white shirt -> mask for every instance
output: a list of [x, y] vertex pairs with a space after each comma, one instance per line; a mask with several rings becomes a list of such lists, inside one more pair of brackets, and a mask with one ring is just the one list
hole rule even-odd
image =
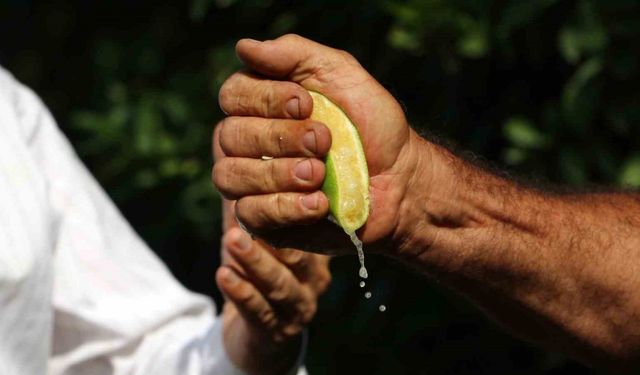
[[76, 155], [49, 112], [36, 95], [0, 67], [0, 375], [75, 374], [105, 375], [110, 374], [242, 374], [228, 361], [221, 339], [220, 319], [216, 318], [215, 307], [208, 298], [188, 291], [175, 280], [168, 270], [133, 230]]

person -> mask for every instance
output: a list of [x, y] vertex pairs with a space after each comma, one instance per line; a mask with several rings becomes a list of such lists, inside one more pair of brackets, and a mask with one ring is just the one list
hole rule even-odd
[[216, 279], [227, 301], [219, 318], [211, 301], [182, 287], [133, 230], [81, 162], [39, 98], [4, 70], [0, 71], [0, 375], [69, 374], [113, 375], [126, 374], [305, 374], [301, 365], [305, 341], [303, 327], [313, 317], [318, 296], [327, 286], [329, 276], [325, 257], [303, 255], [297, 251], [275, 252], [265, 244], [257, 243], [238, 228], [229, 228], [223, 239], [225, 263], [217, 272]]
[[[292, 34], [261, 42], [244, 38], [238, 42], [235, 50], [247, 69], [231, 75], [219, 91], [219, 104], [227, 116], [216, 129], [221, 154], [214, 166], [212, 178], [216, 187], [234, 203], [235, 217], [251, 233], [278, 247], [290, 247], [324, 253], [353, 254], [355, 250], [341, 230], [327, 220], [328, 199], [320, 190], [325, 171], [322, 160], [330, 146], [332, 136], [325, 125], [309, 119], [313, 104], [307, 90], [321, 92], [344, 110], [358, 128], [367, 160], [370, 178], [371, 208], [367, 223], [357, 232], [366, 250], [391, 257], [461, 293], [518, 336], [550, 349], [562, 351], [589, 365], [637, 374], [640, 364], [640, 194], [636, 192], [552, 193], [518, 184], [465, 161], [447, 149], [418, 135], [408, 124], [400, 104], [351, 55]], [[272, 160], [262, 160], [261, 155], [272, 156]]]

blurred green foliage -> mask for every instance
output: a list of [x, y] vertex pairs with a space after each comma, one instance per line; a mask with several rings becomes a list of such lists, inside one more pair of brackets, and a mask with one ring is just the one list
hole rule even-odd
[[[475, 0], [366, 0], [345, 1], [193, 0], [189, 2], [52, 0], [44, 2], [11, 0], [0, 7], [0, 62], [43, 96], [82, 157], [139, 231], [187, 287], [218, 297], [213, 282], [220, 232], [219, 199], [210, 184], [210, 138], [214, 124], [223, 116], [216, 105], [217, 91], [227, 76], [241, 67], [234, 53], [234, 42], [241, 37], [267, 39], [292, 31], [352, 53], [404, 104], [411, 123], [418, 129], [452, 140], [485, 160], [528, 178], [579, 187], [592, 184], [640, 188], [640, 82], [640, 4], [633, 0]], [[459, 298], [381, 258], [369, 257], [373, 302], [363, 300], [357, 284], [356, 260], [347, 257], [333, 261], [334, 282], [312, 327], [308, 364], [310, 374], [484, 374], [488, 373], [561, 374], [587, 370], [557, 354], [538, 350], [507, 335]], [[379, 302], [389, 306], [385, 314], [377, 312]]]

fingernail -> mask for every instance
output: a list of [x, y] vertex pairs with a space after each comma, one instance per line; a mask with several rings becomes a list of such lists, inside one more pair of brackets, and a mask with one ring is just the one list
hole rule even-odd
[[303, 138], [302, 139], [303, 146], [308, 150], [315, 154], [317, 151], [317, 143], [316, 136], [315, 132], [312, 130], [304, 134]]
[[222, 276], [224, 280], [229, 286], [233, 286], [237, 284], [239, 282], [239, 278], [235, 273], [235, 272], [228, 268], [223, 268], [222, 272]]
[[256, 43], [260, 43], [260, 41], [254, 39], [248, 38], [243, 39], [247, 42], [255, 44]]
[[301, 199], [302, 199], [302, 203], [307, 209], [314, 210], [318, 209], [319, 203], [318, 198], [318, 194], [314, 193], [303, 196]]
[[296, 177], [303, 180], [308, 181], [312, 179], [312, 165], [310, 160], [306, 158], [306, 160], [301, 161], [296, 165], [294, 169], [294, 173]]
[[300, 116], [300, 100], [296, 97], [297, 98], [293, 98], [288, 101], [287, 102], [285, 106], [286, 110], [291, 117], [295, 118], [299, 118]]

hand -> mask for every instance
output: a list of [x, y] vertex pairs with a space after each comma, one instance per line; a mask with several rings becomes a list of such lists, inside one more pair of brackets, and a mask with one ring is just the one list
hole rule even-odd
[[217, 271], [216, 278], [219, 288], [227, 298], [223, 310], [223, 338], [226, 350], [231, 360], [239, 367], [251, 374], [283, 374], [292, 367], [300, 352], [300, 334], [305, 325], [313, 318], [316, 310], [318, 296], [326, 290], [330, 280], [330, 274], [328, 270], [328, 257], [316, 254], [309, 254], [289, 249], [275, 250], [267, 245], [251, 239], [249, 235], [237, 227], [232, 227], [226, 231], [222, 240], [224, 264]]
[[[317, 254], [308, 254], [292, 249], [275, 249], [263, 242], [252, 240], [249, 235], [240, 229], [234, 213], [235, 201], [223, 199], [222, 219], [223, 217], [222, 264], [216, 275], [218, 285], [226, 299], [223, 309], [223, 337], [227, 353], [235, 364], [252, 374], [282, 374], [292, 367], [300, 351], [300, 332], [315, 314], [318, 296], [326, 290], [331, 279], [328, 267], [329, 257]], [[219, 127], [214, 131], [213, 156], [216, 161], [224, 157], [219, 141]]]
[[[341, 107], [358, 127], [369, 166], [371, 197], [371, 211], [368, 221], [358, 234], [369, 250], [388, 247], [388, 241], [396, 241], [394, 232], [402, 218], [399, 214], [420, 155], [416, 149], [420, 139], [409, 127], [399, 103], [346, 52], [327, 47], [295, 35], [289, 35], [270, 41], [240, 40], [236, 47], [236, 52], [251, 72], [239, 72], [231, 76], [221, 88], [219, 99], [221, 108], [229, 116], [219, 124], [219, 143], [222, 155], [214, 166], [213, 179], [218, 190], [228, 199], [237, 199], [235, 214], [249, 231], [279, 247], [291, 247], [319, 252], [340, 253], [353, 252], [353, 246], [343, 232], [333, 224], [324, 219], [328, 213], [328, 200], [319, 190], [324, 177], [324, 165], [321, 160], [330, 147], [330, 133], [325, 125], [308, 120], [312, 110], [312, 100], [305, 89], [321, 92]], [[271, 160], [260, 160], [263, 155], [275, 157]]]

